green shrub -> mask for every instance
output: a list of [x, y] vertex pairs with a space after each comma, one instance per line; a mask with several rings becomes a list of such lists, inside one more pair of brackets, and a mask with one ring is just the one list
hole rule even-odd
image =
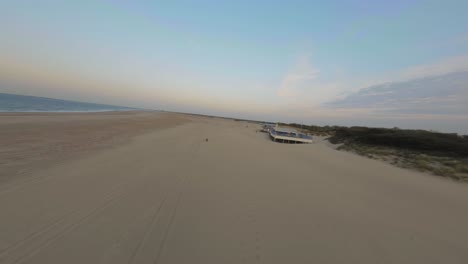
[[459, 161], [455, 160], [447, 160], [440, 162], [446, 166], [451, 167], [456, 167], [459, 163]]
[[468, 164], [458, 164], [456, 167], [456, 171], [463, 173], [468, 173]]
[[358, 142], [364, 144], [376, 146], [386, 146], [401, 149], [405, 149], [441, 156], [451, 156], [468, 157], [468, 139], [459, 136], [455, 134], [439, 133], [421, 130], [412, 130], [392, 129], [378, 128], [356, 127], [345, 128], [341, 127], [336, 129], [334, 136], [330, 138], [330, 141], [337, 142]]
[[414, 164], [415, 164], [415, 167], [423, 171], [431, 171], [433, 168], [427, 161], [423, 160], [416, 160]]
[[438, 167], [440, 168], [435, 168], [433, 171], [434, 174], [441, 176], [453, 176], [455, 174], [455, 170], [451, 168], [443, 167]]

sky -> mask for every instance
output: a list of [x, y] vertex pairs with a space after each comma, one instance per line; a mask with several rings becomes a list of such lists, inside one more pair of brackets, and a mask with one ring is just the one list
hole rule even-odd
[[349, 0], [311, 1], [240, 0], [154, 1], [105, 0], [55, 1], [0, 0], [0, 92], [4, 92], [127, 106], [262, 120], [324, 125], [360, 125], [427, 129], [468, 134], [468, 109], [464, 104], [468, 99], [468, 49], [468, 1], [353, 1]]

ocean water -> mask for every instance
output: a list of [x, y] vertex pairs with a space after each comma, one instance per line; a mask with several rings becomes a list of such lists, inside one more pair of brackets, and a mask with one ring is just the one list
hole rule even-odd
[[118, 106], [99, 104], [79, 102], [64, 100], [40, 97], [19, 95], [0, 93], [0, 112], [91, 112], [114, 111], [122, 111], [137, 110], [134, 108], [124, 107]]

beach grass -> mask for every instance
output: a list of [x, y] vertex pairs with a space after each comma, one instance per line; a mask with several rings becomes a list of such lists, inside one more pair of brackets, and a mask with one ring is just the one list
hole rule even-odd
[[449, 178], [460, 181], [468, 181], [468, 160], [461, 157], [448, 157], [431, 155], [417, 152], [417, 151], [387, 147], [377, 146], [355, 143], [350, 143], [348, 144], [344, 144], [337, 148], [339, 150], [347, 151], [355, 153], [359, 155], [373, 159], [380, 160], [402, 168], [415, 170], [428, 173], [435, 175]]

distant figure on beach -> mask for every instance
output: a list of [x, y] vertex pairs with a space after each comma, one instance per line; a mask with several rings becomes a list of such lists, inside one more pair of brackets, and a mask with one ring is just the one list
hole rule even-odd
[[205, 141], [208, 142], [208, 138], [206, 138]]

